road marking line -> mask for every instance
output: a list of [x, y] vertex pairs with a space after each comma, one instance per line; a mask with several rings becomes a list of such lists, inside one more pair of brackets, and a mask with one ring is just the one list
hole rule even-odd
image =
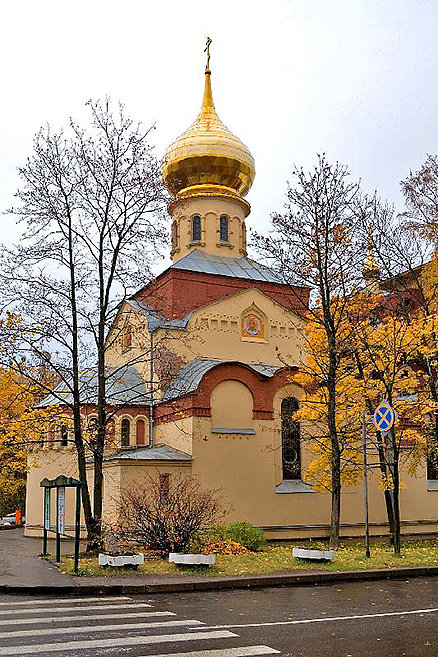
[[173, 620], [168, 621], [141, 623], [110, 624], [95, 626], [90, 626], [62, 627], [33, 630], [28, 630], [24, 631], [20, 630], [4, 632], [0, 632], [0, 639], [19, 636], [21, 637], [30, 636], [34, 636], [38, 631], [38, 636], [42, 636], [58, 634], [74, 634], [100, 632], [112, 631], [146, 629], [153, 627], [161, 627], [184, 626], [203, 625], [204, 623], [198, 620]]
[[[92, 605], [76, 607], [51, 608], [51, 613], [56, 612], [63, 613], [66, 611], [72, 611], [81, 612], [85, 610], [108, 610], [119, 609], [121, 610], [129, 608], [152, 608], [152, 605], [144, 603], [134, 603], [132, 604], [110, 605]], [[24, 614], [28, 613], [37, 614], [47, 613], [47, 609], [34, 609], [30, 610], [26, 609], [15, 609], [11, 610], [2, 610], [2, 614], [11, 615]]]
[[251, 657], [260, 655], [275, 654], [280, 654], [280, 651], [274, 649], [267, 646], [258, 645], [256, 646], [251, 646], [236, 648], [219, 649], [195, 651], [189, 652], [154, 655], [153, 657]]
[[99, 620], [116, 619], [120, 620], [125, 619], [139, 619], [152, 617], [171, 616], [175, 616], [177, 614], [169, 611], [141, 612], [136, 613], [116, 614], [106, 614], [88, 615], [83, 619], [78, 618], [78, 616], [65, 616], [61, 617], [57, 616], [53, 617], [52, 616], [39, 618], [11, 619], [1, 621], [2, 626], [11, 625], [33, 624], [37, 624], [59, 622], [66, 622], [82, 620]]
[[438, 608], [430, 608], [428, 609], [413, 610], [394, 612], [385, 612], [373, 614], [355, 615], [348, 616], [330, 617], [289, 621], [270, 622], [260, 623], [236, 624], [230, 624], [206, 626], [202, 629], [208, 630], [231, 628], [262, 627], [269, 626], [286, 625], [307, 624], [322, 622], [335, 621], [356, 620], [374, 618], [396, 616], [414, 615], [417, 614], [434, 613], [438, 612]]
[[[108, 602], [123, 600], [132, 600], [132, 597], [121, 597], [123, 596], [93, 598], [92, 596], [88, 597], [78, 598], [72, 596], [67, 598], [54, 599], [50, 598], [50, 604], [62, 604], [75, 602], [110, 601]], [[10, 602], [1, 602], [0, 606], [39, 605], [37, 604], [47, 605], [48, 599], [39, 599], [37, 600], [28, 600], [17, 602], [18, 601]]]
[[51, 643], [45, 644], [31, 644], [16, 646], [4, 647], [0, 647], [0, 655], [17, 655], [59, 652], [71, 650], [82, 650], [94, 648], [112, 648], [118, 646], [129, 647], [138, 645], [181, 642], [197, 640], [206, 640], [230, 638], [239, 636], [234, 633], [226, 631], [213, 631], [211, 632], [197, 632], [181, 634], [156, 635], [113, 638], [109, 639]]

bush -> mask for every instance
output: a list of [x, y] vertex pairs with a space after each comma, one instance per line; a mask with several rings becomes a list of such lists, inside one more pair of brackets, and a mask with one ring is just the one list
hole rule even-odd
[[119, 510], [119, 523], [115, 531], [118, 541], [123, 544], [138, 546], [146, 550], [153, 550], [165, 556], [170, 552], [183, 552], [196, 534], [208, 529], [224, 515], [220, 490], [202, 490], [197, 477], [180, 474], [173, 474], [164, 478], [158, 474], [148, 475], [143, 484], [137, 482], [130, 488], [122, 493]]
[[253, 552], [258, 551], [266, 545], [262, 530], [254, 527], [249, 522], [234, 522], [227, 525], [217, 525], [209, 529], [196, 537], [192, 543], [193, 551], [199, 550], [211, 543], [230, 540], [238, 543]]
[[226, 535], [229, 538], [241, 544], [251, 551], [258, 551], [267, 544], [263, 534], [263, 530], [253, 527], [249, 522], [235, 522], [228, 525]]

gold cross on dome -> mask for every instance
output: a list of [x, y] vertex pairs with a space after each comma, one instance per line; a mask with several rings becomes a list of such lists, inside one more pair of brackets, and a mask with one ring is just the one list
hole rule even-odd
[[204, 50], [207, 54], [207, 60], [206, 65], [205, 72], [210, 72], [210, 66], [209, 68], [210, 60], [210, 44], [212, 43], [212, 39], [209, 37], [207, 37], [206, 46]]

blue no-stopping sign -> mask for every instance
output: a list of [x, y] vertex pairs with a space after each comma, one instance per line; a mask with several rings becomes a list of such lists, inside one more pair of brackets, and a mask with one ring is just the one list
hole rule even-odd
[[386, 402], [382, 402], [377, 408], [374, 413], [373, 420], [374, 425], [377, 430], [383, 432], [389, 431], [392, 427], [394, 423], [396, 418], [396, 414], [393, 408]]

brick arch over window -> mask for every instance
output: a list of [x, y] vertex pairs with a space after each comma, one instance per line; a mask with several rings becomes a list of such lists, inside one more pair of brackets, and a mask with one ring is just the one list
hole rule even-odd
[[222, 381], [231, 380], [241, 382], [250, 390], [253, 397], [253, 419], [274, 420], [274, 397], [278, 390], [290, 383], [290, 371], [279, 370], [272, 378], [262, 376], [240, 362], [220, 364], [208, 371], [203, 377], [199, 385], [196, 393], [192, 393], [178, 399], [155, 406], [155, 420], [156, 424], [166, 423], [182, 417], [211, 417], [211, 408], [210, 403], [212, 390]]
[[212, 390], [222, 381], [229, 380], [235, 380], [244, 384], [251, 392], [254, 400], [253, 411], [253, 415], [254, 419], [273, 419], [273, 402], [274, 396], [278, 389], [283, 386], [288, 382], [289, 377], [287, 373], [282, 370], [270, 378], [262, 376], [244, 365], [239, 363], [227, 363], [219, 365], [205, 374], [198, 388], [197, 403], [200, 406], [209, 407]]

